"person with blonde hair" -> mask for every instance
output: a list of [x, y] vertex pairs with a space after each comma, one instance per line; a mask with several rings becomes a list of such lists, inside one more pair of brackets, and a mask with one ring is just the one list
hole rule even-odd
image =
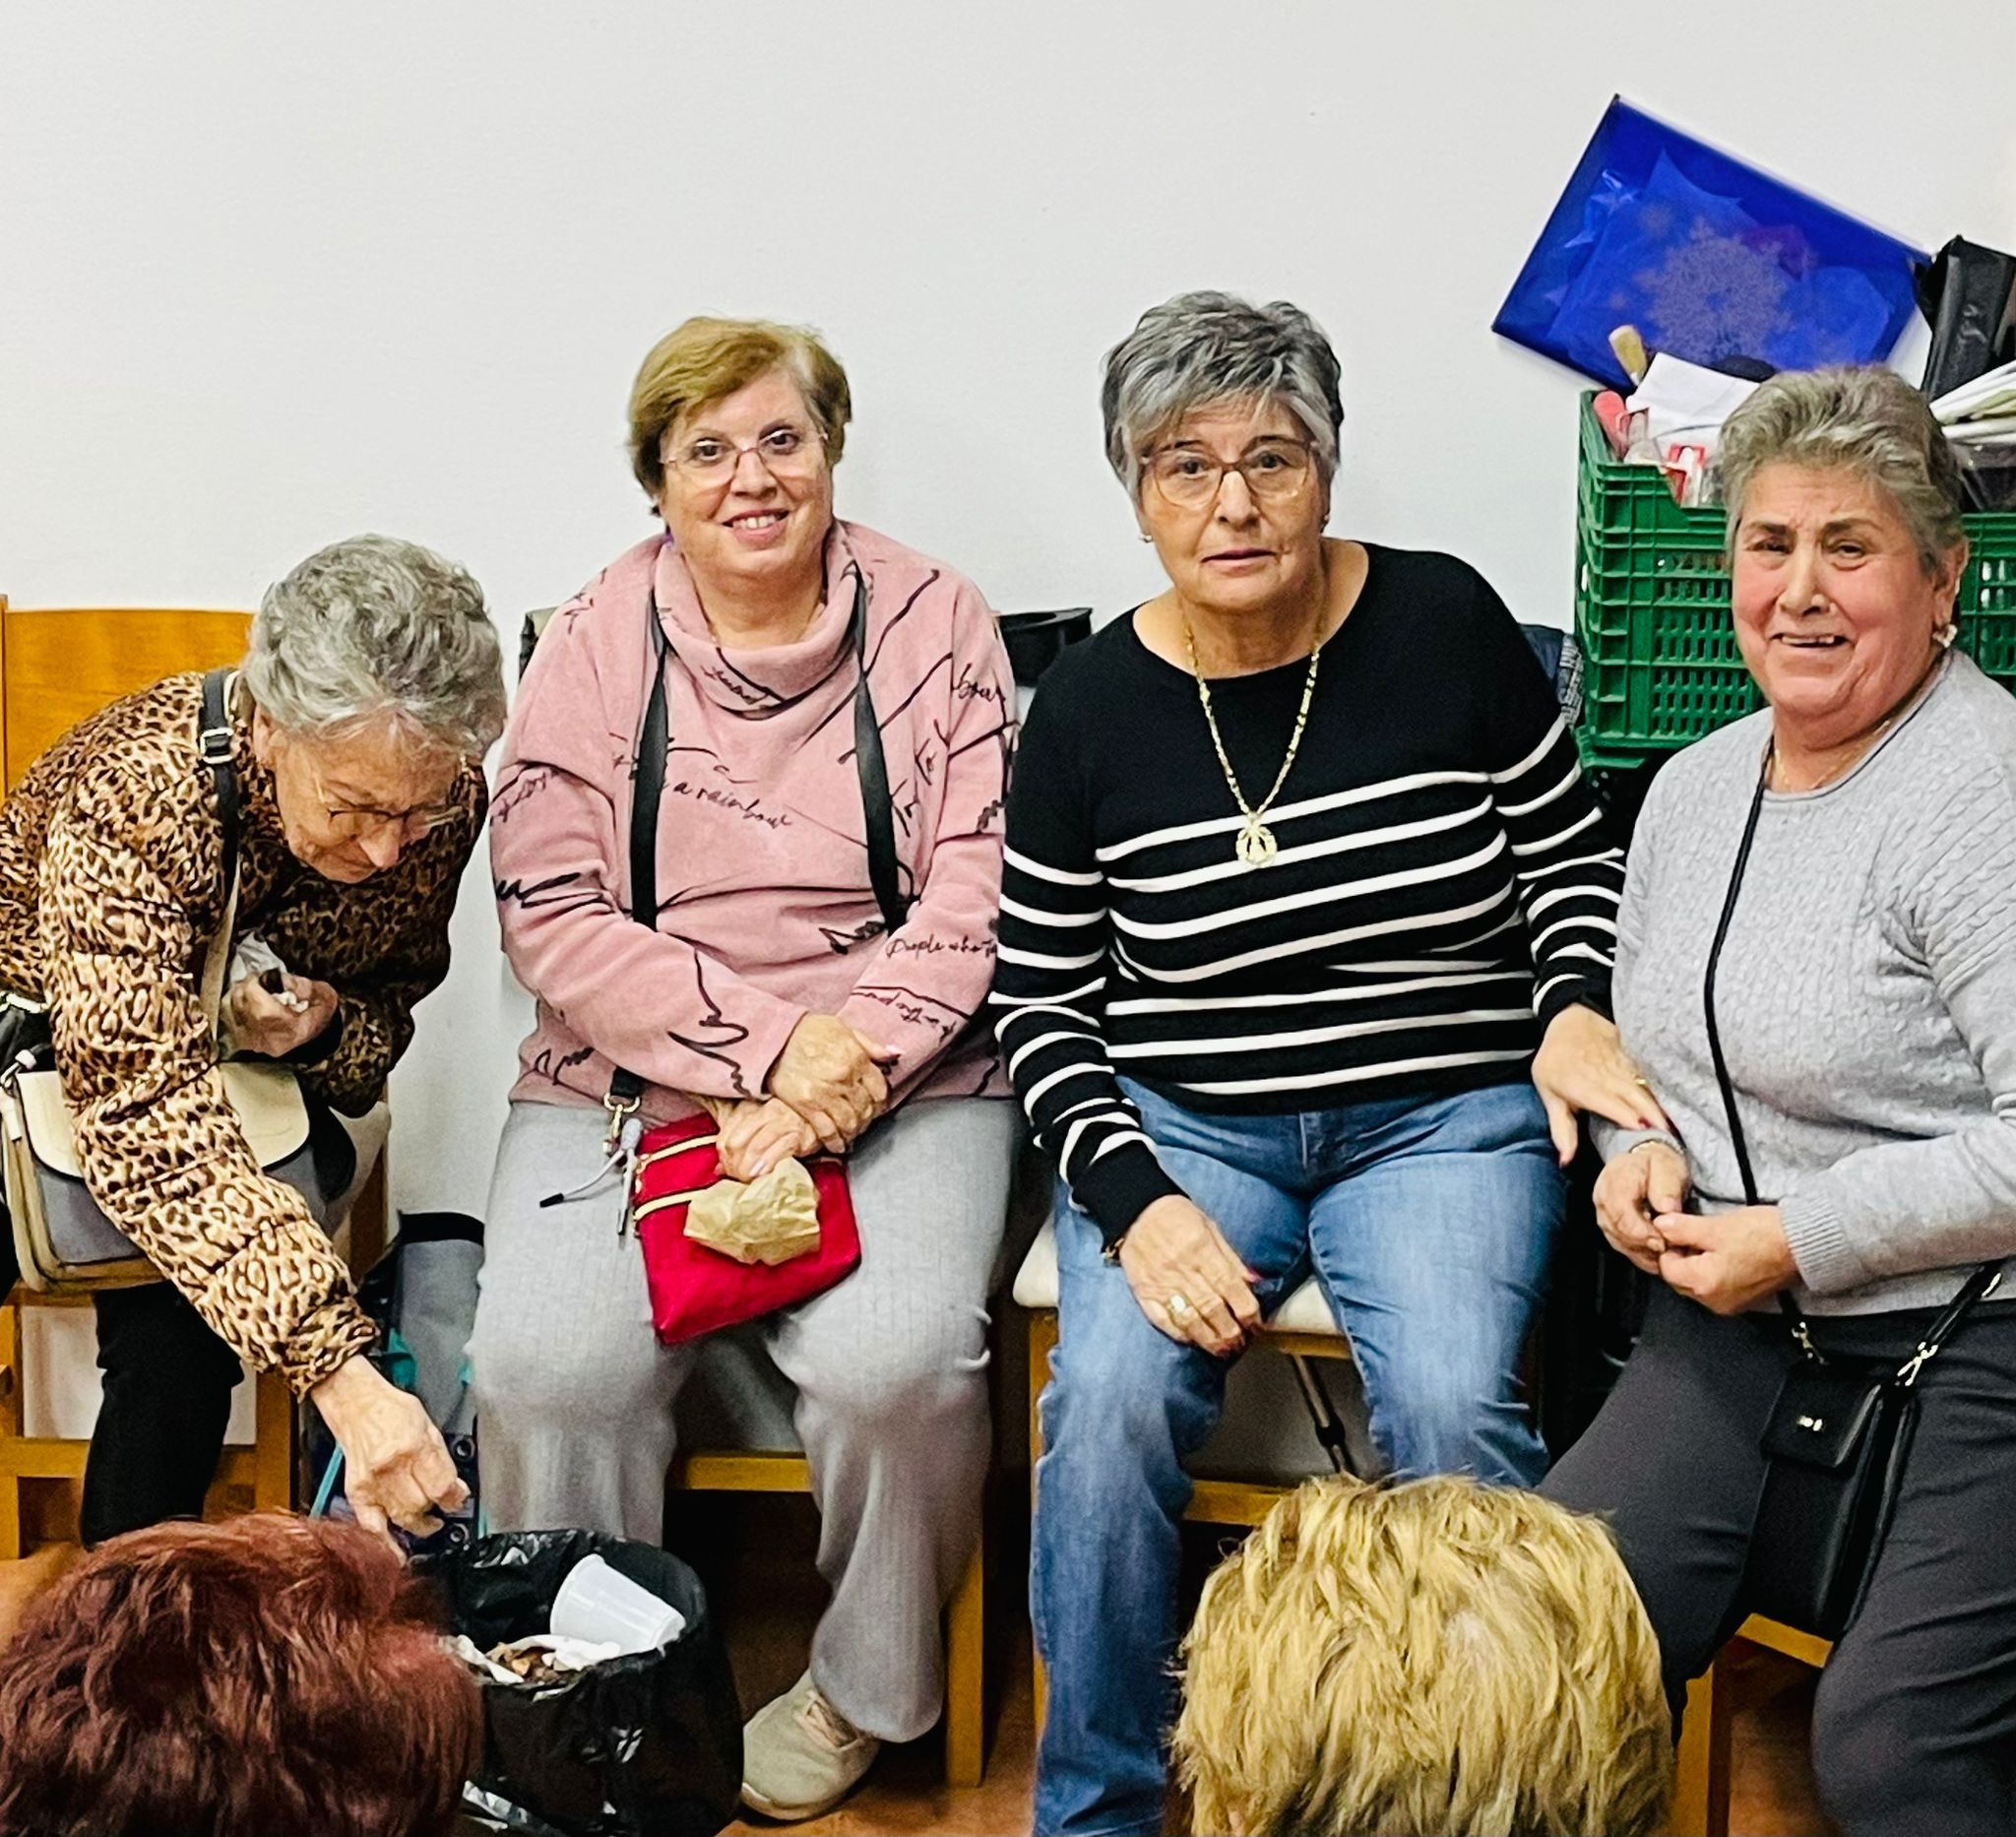
[[[943, 1699], [939, 1611], [975, 1547], [988, 1452], [986, 1308], [1018, 1123], [988, 1039], [968, 1032], [992, 976], [1013, 700], [1006, 661], [987, 602], [952, 569], [834, 514], [834, 476], [851, 405], [845, 371], [811, 333], [760, 322], [691, 318], [647, 355], [631, 397], [631, 460], [664, 527], [628, 550], [554, 615], [522, 685], [501, 768], [491, 850], [506, 952], [538, 1005], [498, 1155], [472, 1352], [486, 1511], [498, 1527], [576, 1526], [657, 1544], [673, 1442], [672, 1406], [699, 1343], [658, 1344], [623, 1180], [601, 1176], [607, 1105], [636, 1084], [648, 1124], [714, 1111], [726, 1175], [752, 1179], [788, 1157], [845, 1152], [861, 1264], [838, 1285], [764, 1321], [771, 1356], [798, 1390], [797, 1419], [823, 1526], [818, 1564], [833, 1589], [803, 1679], [752, 1719], [745, 1740], [744, 1798], [766, 1815], [810, 1818], [848, 1793], [885, 1741], [920, 1737]], [[665, 748], [656, 853], [657, 923], [633, 919], [630, 840], [635, 762], [661, 706]], [[879, 733], [882, 783], [864, 761], [861, 735]]]
[[1672, 1757], [1654, 1630], [1605, 1526], [1527, 1492], [1445, 1476], [1380, 1489], [1350, 1480], [1312, 1481], [1285, 1499], [1210, 1579], [1184, 1647], [1183, 1702], [1173, 1748], [1197, 1831], [1400, 1837], [1567, 1833], [1629, 1837], [1658, 1828], [1670, 1799]]

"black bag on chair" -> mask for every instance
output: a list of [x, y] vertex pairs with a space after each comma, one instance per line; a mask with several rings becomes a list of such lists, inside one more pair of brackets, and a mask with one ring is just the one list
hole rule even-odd
[[[1750, 1542], [1739, 1599], [1747, 1611], [1833, 1641], [1848, 1629], [1862, 1607], [1899, 1495], [1919, 1414], [1917, 1376], [1977, 1302], [1996, 1285], [2000, 1265], [1989, 1261], [1973, 1270], [1954, 1299], [1903, 1363], [1822, 1353], [1813, 1343], [1806, 1320], [1788, 1293], [1777, 1297], [1801, 1355], [1783, 1383], [1761, 1439], [1768, 1474]], [[1717, 1023], [1714, 982], [1755, 833], [1768, 781], [1768, 755], [1747, 819], [1705, 971], [1704, 991], [1708, 1042], [1747, 1205], [1761, 1204]]]

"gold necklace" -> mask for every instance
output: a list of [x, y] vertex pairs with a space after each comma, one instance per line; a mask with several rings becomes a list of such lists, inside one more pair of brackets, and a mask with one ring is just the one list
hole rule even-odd
[[1215, 717], [1209, 686], [1198, 660], [1192, 629], [1186, 617], [1181, 621], [1185, 645], [1204, 714], [1221, 768], [1243, 819], [1235, 844], [1236, 857], [1250, 869], [1272, 862], [1278, 852], [1277, 840], [1263, 819], [1280, 793], [1298, 751], [1310, 710], [1322, 647], [1320, 639], [1313, 646], [1296, 720], [1285, 759], [1268, 793], [1256, 807], [1247, 802], [1226, 750]]

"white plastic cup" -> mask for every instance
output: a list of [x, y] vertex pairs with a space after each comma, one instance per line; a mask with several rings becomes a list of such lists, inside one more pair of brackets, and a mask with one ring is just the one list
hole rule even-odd
[[674, 1642], [687, 1624], [678, 1610], [592, 1553], [581, 1559], [563, 1580], [554, 1600], [549, 1621], [552, 1633], [598, 1644], [614, 1645], [623, 1653], [651, 1652]]

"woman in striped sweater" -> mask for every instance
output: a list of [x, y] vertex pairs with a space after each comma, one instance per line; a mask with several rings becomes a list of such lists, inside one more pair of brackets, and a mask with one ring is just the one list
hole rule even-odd
[[1539, 1302], [1580, 1109], [1634, 1125], [1657, 1115], [1606, 1016], [1621, 857], [1606, 842], [1546, 682], [1504, 605], [1478, 573], [1451, 557], [1324, 538], [1342, 414], [1335, 353], [1302, 311], [1193, 292], [1152, 310], [1107, 359], [1102, 397], [1108, 453], [1170, 587], [1059, 663], [1038, 695], [1017, 755], [994, 1004], [1003, 1052], [1040, 1140], [1057, 1161], [1061, 1340], [1043, 1409], [1032, 1598], [1050, 1692], [1037, 1784], [1037, 1831], [1121, 1833], [1161, 1829], [1184, 1460], [1217, 1422], [1228, 1357], [1312, 1269], [1353, 1343], [1381, 1455], [1398, 1472], [1469, 1471], [1489, 1482], [1532, 1484], [1545, 1459], [1520, 1396], [1515, 1363]]

